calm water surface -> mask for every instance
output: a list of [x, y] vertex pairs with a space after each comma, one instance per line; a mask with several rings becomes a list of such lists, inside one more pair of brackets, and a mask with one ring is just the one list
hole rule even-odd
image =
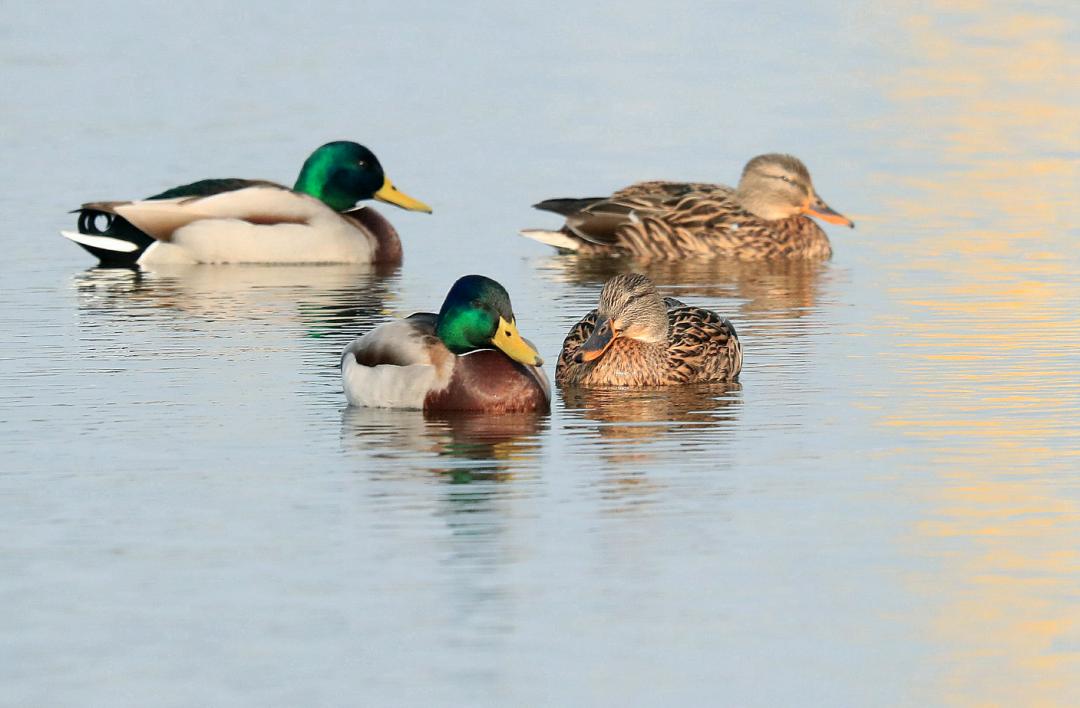
[[[1078, 17], [1072, 2], [973, 2], [877, 3], [877, 7], [778, 5], [499, 7], [473, 3], [328, 8], [272, 2], [240, 7], [196, 3], [156, 10], [125, 3], [12, 5], [0, 30], [4, 149], [0, 374], [0, 704], [16, 706], [645, 705], [1080, 705], [1080, 248], [1080, 127]], [[578, 262], [515, 236], [516, 228], [558, 223], [527, 206], [540, 198], [604, 193], [640, 177], [734, 181], [747, 158], [770, 149], [795, 152], [809, 164], [821, 195], [857, 222], [857, 231], [830, 229], [837, 256], [826, 264], [649, 266], [663, 292], [722, 311], [737, 324], [747, 357], [741, 385], [659, 392], [559, 394], [550, 416], [491, 418], [345, 408], [336, 362], [345, 342], [376, 323], [437, 305], [457, 275], [483, 271], [509, 287], [521, 328], [553, 364], [564, 333], [593, 304], [604, 279], [635, 264]], [[88, 256], [56, 235], [82, 200], [139, 196], [206, 175], [292, 179], [310, 149], [335, 137], [372, 145], [400, 188], [434, 205], [434, 216], [382, 209], [402, 231], [407, 262], [388, 273], [353, 267], [200, 267], [138, 272], [94, 269]]]

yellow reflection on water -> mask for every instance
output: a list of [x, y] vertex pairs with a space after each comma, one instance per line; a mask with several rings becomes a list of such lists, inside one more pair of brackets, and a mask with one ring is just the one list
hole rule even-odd
[[940, 647], [941, 683], [931, 688], [931, 701], [964, 705], [1080, 705], [1080, 510], [1076, 493], [1080, 456], [1080, 288], [1077, 284], [1077, 197], [1080, 193], [1080, 106], [1076, 99], [1080, 62], [1074, 21], [1046, 6], [1034, 9], [981, 2], [939, 2], [930, 14], [908, 18], [912, 68], [884, 81], [902, 122], [901, 149], [923, 157], [924, 171], [920, 178], [885, 178], [894, 197], [883, 220], [896, 232], [881, 239], [879, 257], [889, 271], [890, 292], [900, 313], [876, 323], [893, 334], [895, 350], [881, 353], [908, 385], [880, 423], [915, 440], [937, 475], [911, 539], [914, 553], [939, 560], [933, 572], [911, 581], [929, 600], [926, 634]]

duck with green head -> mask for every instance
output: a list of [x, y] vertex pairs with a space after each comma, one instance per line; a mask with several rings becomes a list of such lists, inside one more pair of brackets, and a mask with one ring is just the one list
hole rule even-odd
[[99, 258], [103, 264], [127, 266], [166, 263], [399, 263], [403, 253], [395, 228], [371, 207], [356, 207], [357, 202], [374, 198], [412, 211], [432, 212], [428, 206], [396, 189], [372, 151], [354, 142], [340, 141], [324, 144], [307, 158], [292, 189], [270, 181], [234, 178], [208, 179], [176, 187], [139, 201], [90, 202], [79, 208], [78, 231], [61, 233]]
[[344, 391], [351, 406], [436, 410], [461, 410], [497, 413], [516, 412], [547, 412], [550, 407], [550, 389], [537, 349], [520, 335], [508, 293], [498, 282], [479, 274], [461, 277], [449, 291], [438, 313], [420, 313], [381, 325], [354, 340], [343, 352], [341, 364]]

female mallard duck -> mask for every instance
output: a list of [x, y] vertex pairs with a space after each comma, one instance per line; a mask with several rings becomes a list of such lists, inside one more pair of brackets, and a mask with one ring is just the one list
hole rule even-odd
[[574, 326], [565, 339], [555, 372], [556, 383], [567, 386], [657, 386], [688, 383], [735, 381], [740, 373], [742, 362], [741, 346], [732, 323], [710, 310], [689, 306], [673, 298], [662, 298], [653, 283], [646, 276], [634, 273], [615, 276], [606, 282], [600, 296], [599, 306]]
[[455, 282], [438, 313], [416, 313], [404, 319], [383, 324], [353, 341], [344, 351], [341, 364], [344, 389], [349, 404], [356, 406], [492, 412], [547, 412], [550, 406], [550, 390], [537, 350], [519, 335], [509, 296], [500, 284], [485, 276], [468, 275]]
[[[372, 152], [355, 142], [339, 141], [320, 146], [306, 161], [292, 190], [274, 182], [233, 178], [209, 179], [171, 189], [140, 201], [86, 203], [79, 210], [78, 232], [65, 231], [61, 234], [82, 246], [107, 265], [130, 266], [155, 263], [399, 263], [402, 248], [396, 231], [386, 219], [369, 207], [353, 208], [358, 200], [375, 198], [409, 210], [431, 212], [430, 207], [395, 189]], [[104, 229], [97, 223], [104, 218]]]
[[678, 259], [692, 257], [725, 257], [754, 260], [782, 257], [817, 259], [832, 256], [829, 241], [822, 229], [805, 215], [812, 215], [829, 222], [854, 227], [853, 222], [830, 208], [815, 192], [808, 170], [801, 161], [791, 155], [766, 154], [755, 157], [745, 166], [737, 189], [721, 185], [656, 181], [636, 183], [607, 198], [550, 199], [533, 206], [565, 216], [567, 221], [561, 231], [525, 230], [520, 233], [563, 250], [589, 255], [625, 255], [645, 259]]

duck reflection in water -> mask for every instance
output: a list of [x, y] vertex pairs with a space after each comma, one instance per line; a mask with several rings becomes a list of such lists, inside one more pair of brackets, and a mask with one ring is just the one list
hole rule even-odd
[[717, 445], [728, 444], [742, 404], [741, 385], [737, 381], [658, 388], [580, 388], [564, 389], [561, 393], [566, 411], [574, 422], [569, 425], [577, 437], [584, 435], [588, 444], [602, 443], [598, 448], [607, 462], [613, 465], [632, 463], [647, 464], [659, 460], [670, 459], [674, 445], [680, 453], [689, 454], [696, 450], [708, 450], [714, 465]]
[[159, 266], [152, 270], [95, 267], [74, 276], [73, 286], [77, 292], [79, 312], [96, 320], [145, 318], [163, 315], [174, 324], [178, 313], [204, 321], [226, 322], [259, 320], [272, 322], [277, 326], [300, 325], [306, 336], [344, 341], [353, 332], [378, 322], [394, 297], [398, 266], [353, 265], [292, 266], [235, 265], [231, 266], [195, 265]]
[[594, 288], [600, 287], [613, 276], [635, 272], [644, 274], [665, 292], [677, 297], [697, 297], [731, 301], [726, 313], [749, 322], [772, 319], [795, 320], [813, 312], [828, 295], [829, 283], [844, 272], [828, 262], [799, 260], [751, 261], [716, 260], [708, 261], [662, 261], [644, 262], [626, 258], [588, 258], [556, 256], [548, 259], [541, 266], [542, 272], [559, 281]]
[[345, 450], [369, 456], [394, 459], [393, 469], [426, 470], [452, 483], [483, 481], [506, 482], [535, 471], [542, 446], [540, 437], [547, 426], [547, 416], [534, 413], [518, 413], [495, 415], [479, 412], [423, 412], [412, 410], [346, 407], [342, 415], [342, 444]]

